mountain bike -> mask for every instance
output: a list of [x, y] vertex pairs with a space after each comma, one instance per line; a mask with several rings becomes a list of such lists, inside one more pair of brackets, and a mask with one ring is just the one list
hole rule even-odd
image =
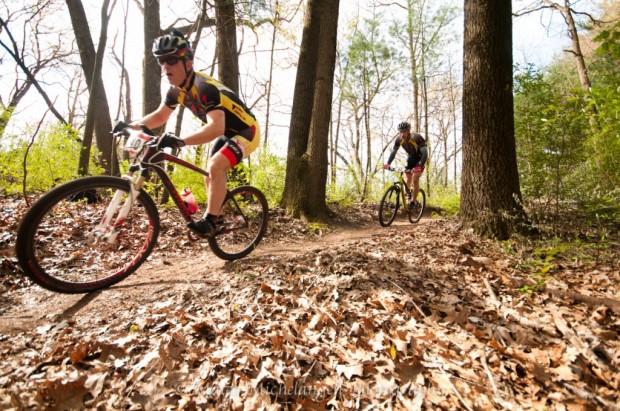
[[[145, 190], [151, 172], [155, 172], [186, 222], [194, 221], [190, 209], [166, 172], [166, 161], [208, 177], [208, 172], [175, 156], [148, 144], [159, 137], [143, 125], [140, 131], [128, 128], [114, 137], [126, 139], [123, 150], [129, 153], [130, 162], [127, 173], [121, 177], [105, 176], [83, 177], [58, 186], [40, 197], [26, 213], [19, 225], [16, 241], [16, 252], [19, 263], [25, 274], [37, 284], [49, 290], [62, 293], [86, 293], [108, 287], [124, 279], [137, 270], [154, 249], [160, 230], [160, 217], [156, 203]], [[251, 185], [242, 185], [228, 190], [222, 208], [224, 222], [213, 235], [206, 238], [213, 253], [224, 260], [234, 260], [244, 257], [255, 249], [265, 234], [268, 222], [268, 203], [263, 193]], [[188, 230], [188, 237], [193, 241], [200, 239]]]
[[390, 186], [383, 195], [379, 208], [379, 222], [381, 226], [386, 227], [390, 226], [396, 218], [401, 202], [407, 213], [410, 223], [417, 223], [424, 213], [426, 202], [426, 197], [423, 189], [419, 190], [417, 201], [412, 205], [407, 204], [407, 198], [411, 196], [411, 190], [408, 186], [404, 178], [405, 168], [395, 168], [391, 167], [387, 170], [399, 173], [399, 179]]

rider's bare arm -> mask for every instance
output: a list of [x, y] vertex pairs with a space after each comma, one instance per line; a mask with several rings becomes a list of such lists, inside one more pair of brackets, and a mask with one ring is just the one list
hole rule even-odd
[[206, 115], [207, 123], [200, 128], [194, 133], [189, 134], [183, 137], [183, 139], [187, 145], [195, 145], [208, 143], [223, 135], [225, 130], [225, 114], [223, 110], [217, 109], [208, 112]]

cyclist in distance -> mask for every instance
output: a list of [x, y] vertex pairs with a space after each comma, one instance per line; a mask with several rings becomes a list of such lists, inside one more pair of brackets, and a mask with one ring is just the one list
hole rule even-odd
[[[226, 194], [227, 173], [243, 159], [256, 149], [260, 140], [259, 126], [254, 115], [235, 93], [207, 74], [194, 70], [193, 63], [194, 54], [190, 43], [178, 30], [172, 29], [169, 34], [161, 36], [154, 41], [152, 51], [162, 69], [162, 73], [168, 80], [170, 86], [159, 107], [139, 120], [134, 121], [129, 125], [138, 130], [140, 123], [151, 129], [158, 127], [166, 123], [170, 116], [179, 104], [187, 108], [204, 124], [194, 132], [178, 137], [171, 133], [164, 133], [157, 142], [157, 146], [160, 150], [166, 147], [180, 148], [186, 145], [202, 145], [215, 140], [206, 168], [211, 177], [204, 178], [208, 196], [207, 209], [203, 218], [187, 225], [191, 230], [202, 236], [212, 236], [223, 223], [221, 213], [221, 207]], [[114, 128], [115, 133], [128, 125], [119, 121]]]
[[399, 135], [396, 139], [386, 164], [384, 164], [384, 169], [388, 169], [394, 159], [399, 148], [402, 146], [408, 155], [405, 175], [407, 185], [412, 191], [411, 196], [408, 200], [410, 206], [416, 203], [419, 190], [419, 180], [424, 170], [426, 161], [428, 157], [428, 151], [425, 140], [420, 134], [410, 132], [411, 124], [405, 121], [400, 123], [397, 127]]

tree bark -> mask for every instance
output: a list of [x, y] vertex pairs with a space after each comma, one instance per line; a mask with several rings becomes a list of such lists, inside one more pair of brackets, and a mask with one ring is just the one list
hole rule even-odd
[[330, 126], [337, 42], [339, 0], [333, 0], [329, 2], [322, 2], [320, 13], [321, 17], [316, 86], [312, 111], [313, 115], [309, 137], [309, 167], [307, 171], [308, 189], [305, 193], [305, 214], [310, 214], [320, 219], [326, 219], [329, 215], [329, 210], [326, 203], [326, 189], [328, 170], [329, 124]]
[[216, 44], [218, 59], [218, 75], [220, 82], [225, 85], [237, 94], [239, 93], [239, 72], [237, 42], [236, 33], [235, 8], [233, 0], [215, 0], [216, 22]]
[[[117, 159], [109, 133], [112, 127], [109, 106], [101, 74], [101, 64], [107, 38], [107, 21], [110, 17], [106, 14], [109, 1], [105, 1], [102, 7], [102, 25], [97, 53], [95, 50], [91, 36], [86, 15], [81, 0], [66, 0], [72, 23], [88, 88], [91, 95], [89, 102], [97, 104], [88, 107], [92, 117], [92, 126], [88, 126], [84, 134], [83, 146], [86, 157], [81, 156], [78, 168], [79, 174], [88, 174], [88, 158], [92, 144], [93, 130], [96, 137], [97, 146], [101, 154], [99, 160], [106, 174], [111, 174], [111, 170], [118, 170]], [[88, 112], [87, 114], [87, 126], [88, 124]], [[88, 127], [93, 127], [89, 131]]]
[[419, 36], [414, 29], [414, 12], [412, 2], [408, 2], [407, 7], [408, 18], [407, 19], [407, 43], [409, 55], [411, 73], [413, 100], [413, 119], [412, 130], [420, 130], [420, 118], [421, 118], [419, 106], [419, 68], [417, 64], [418, 46], [418, 40]]
[[[563, 15], [568, 27], [569, 36], [571, 40], [572, 47], [572, 51], [579, 76], [581, 87], [584, 90], [589, 94], [591, 90], [591, 83], [589, 78], [588, 71], [582, 51], [580, 41], [580, 37], [577, 30], [577, 26], [573, 17], [573, 11], [569, 0], [564, 0], [564, 7], [557, 7]], [[594, 131], [599, 130], [599, 125], [597, 117], [598, 112], [595, 99], [592, 99], [592, 104], [587, 108], [590, 112], [589, 122]]]
[[161, 101], [161, 70], [156, 60], [152, 54], [152, 48], [154, 40], [161, 35], [160, 16], [160, 1], [144, 1], [144, 49], [143, 82], [143, 116], [152, 112], [158, 107]]
[[477, 234], [503, 240], [522, 227], [526, 217], [522, 207], [517, 167], [514, 129], [512, 83], [512, 37], [511, 0], [465, 0], [464, 64], [463, 111], [463, 169], [460, 212], [462, 221], [473, 228]]
[[268, 147], [269, 128], [270, 120], [271, 100], [273, 80], [274, 64], [275, 47], [280, 19], [280, 11], [279, 0], [275, 0], [273, 20], [272, 22], [273, 28], [271, 41], [270, 62], [266, 94], [266, 105], [265, 126], [263, 132], [263, 146]]
[[303, 202], [309, 188], [305, 176], [309, 169], [308, 153], [307, 152], [310, 128], [312, 117], [312, 111], [308, 106], [308, 102], [313, 102], [315, 93], [320, 31], [320, 3], [326, 0], [308, 0], [305, 16], [295, 86], [291, 116], [285, 183], [282, 199], [282, 205], [285, 210], [294, 217], [298, 218], [302, 216], [304, 206]]

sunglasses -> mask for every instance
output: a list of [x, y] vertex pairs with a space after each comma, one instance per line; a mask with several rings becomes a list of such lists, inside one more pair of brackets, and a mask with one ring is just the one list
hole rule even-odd
[[157, 60], [160, 66], [162, 66], [166, 64], [170, 66], [176, 65], [181, 59], [179, 57], [175, 56], [164, 56], [166, 57], [161, 57], [157, 58]]

